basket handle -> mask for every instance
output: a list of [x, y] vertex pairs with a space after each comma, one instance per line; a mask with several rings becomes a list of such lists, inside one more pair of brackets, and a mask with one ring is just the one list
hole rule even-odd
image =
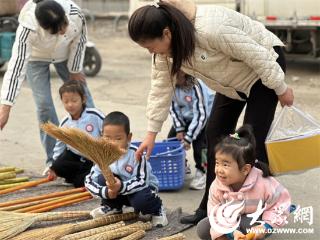
[[172, 137], [170, 138], [164, 139], [163, 142], [168, 142], [175, 141], [179, 141], [176, 137]]
[[184, 147], [182, 143], [179, 147], [172, 150], [166, 151], [167, 152], [158, 153], [155, 155], [153, 156], [158, 156], [172, 154], [180, 151], [183, 150]]

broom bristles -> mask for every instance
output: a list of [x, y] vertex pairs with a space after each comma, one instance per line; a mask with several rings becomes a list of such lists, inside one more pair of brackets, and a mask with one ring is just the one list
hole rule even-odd
[[100, 138], [95, 138], [79, 129], [75, 128], [59, 127], [51, 123], [45, 123], [41, 125], [41, 129], [51, 136], [57, 139], [74, 148], [78, 151], [82, 153], [85, 157], [97, 164], [100, 168], [106, 180], [111, 184], [115, 182], [114, 178], [108, 166], [119, 159], [125, 152], [125, 150], [121, 149], [117, 146]]

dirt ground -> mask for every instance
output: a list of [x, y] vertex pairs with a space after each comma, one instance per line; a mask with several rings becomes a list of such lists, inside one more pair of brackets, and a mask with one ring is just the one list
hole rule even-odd
[[[131, 125], [135, 140], [142, 140], [146, 130], [146, 121], [145, 114], [146, 100], [150, 84], [150, 77], [151, 59], [149, 53], [130, 40], [126, 32], [126, 22], [122, 21], [117, 31], [114, 31], [111, 21], [99, 21], [89, 26], [89, 39], [95, 43], [103, 59], [103, 65], [100, 73], [95, 77], [87, 80], [97, 108], [106, 113], [117, 110], [123, 111], [130, 117]], [[35, 108], [31, 91], [24, 81], [21, 93], [11, 113], [9, 121], [5, 128], [0, 134], [0, 165], [13, 165], [40, 174], [45, 166], [45, 156], [39, 139]], [[300, 62], [289, 62], [285, 81], [294, 89], [295, 97], [295, 105], [320, 121], [320, 63]], [[318, 206], [316, 199], [319, 199], [319, 168], [297, 176], [285, 176], [280, 178], [294, 195], [293, 199], [305, 206], [311, 205]], [[161, 193], [165, 205], [170, 208], [181, 206], [184, 211], [192, 213], [197, 207], [204, 192], [194, 191], [188, 190], [189, 179], [183, 189], [177, 192]], [[52, 91], [57, 111], [60, 119], [64, 116], [65, 112], [57, 94], [61, 82], [56, 76], [52, 82]], [[165, 138], [171, 123], [168, 119], [158, 137], [159, 141]], [[186, 231], [187, 239], [197, 239], [194, 228]], [[292, 239], [319, 239], [313, 234], [309, 236], [297, 236]], [[319, 207], [314, 217], [319, 229]], [[4, 71], [2, 69], [0, 76], [1, 84]], [[190, 159], [191, 152], [188, 153]]]

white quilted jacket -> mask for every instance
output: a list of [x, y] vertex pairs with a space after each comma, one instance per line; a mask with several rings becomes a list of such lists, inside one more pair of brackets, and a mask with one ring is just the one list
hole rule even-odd
[[[187, 63], [182, 64], [182, 70], [191, 75], [202, 80], [212, 89], [222, 94], [234, 99], [242, 100], [236, 91], [244, 93], [248, 96], [252, 86], [259, 78], [269, 89], [274, 89], [277, 95], [283, 94], [287, 87], [284, 81], [284, 73], [276, 61], [278, 56], [272, 46], [283, 46], [283, 44], [274, 34], [267, 30], [262, 24], [234, 11], [220, 6], [204, 7], [198, 6], [196, 10], [195, 23], [197, 42], [194, 57], [192, 61], [192, 66]], [[148, 131], [155, 132], [159, 132], [168, 115], [170, 105], [173, 93], [172, 80], [170, 77], [170, 72], [172, 59], [163, 56], [157, 55], [155, 61], [152, 67], [152, 72], [151, 89], [149, 93], [147, 109], [148, 127]], [[193, 9], [183, 9], [184, 14], [189, 10], [192, 14]]]

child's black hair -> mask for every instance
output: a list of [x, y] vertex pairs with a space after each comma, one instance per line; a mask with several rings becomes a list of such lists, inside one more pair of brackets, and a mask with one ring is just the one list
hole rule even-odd
[[109, 113], [105, 118], [103, 122], [103, 127], [105, 127], [107, 125], [114, 125], [123, 126], [125, 131], [128, 136], [130, 132], [130, 122], [128, 117], [123, 113], [118, 111], [114, 111], [114, 112]]
[[263, 177], [273, 176], [272, 175], [269, 169], [268, 165], [260, 161], [256, 161], [256, 143], [252, 127], [249, 125], [244, 125], [238, 129], [235, 133], [225, 137], [217, 144], [215, 148], [215, 152], [220, 152], [226, 154], [230, 154], [237, 162], [239, 169], [241, 169], [245, 164], [249, 164], [253, 167], [254, 166], [262, 170], [263, 174]]
[[[62, 98], [63, 93], [69, 92], [78, 93], [83, 101], [84, 100], [86, 99], [85, 91], [85, 87], [84, 89], [83, 83], [77, 80], [67, 80], [59, 89], [59, 93], [61, 100]], [[84, 109], [86, 107], [86, 103], [84, 101], [83, 106]]]
[[37, 5], [36, 4], [35, 14], [36, 18], [40, 25], [40, 26], [46, 30], [50, 31], [51, 34], [57, 34], [64, 26], [68, 25], [68, 21], [63, 8], [59, 3], [53, 0], [44, 0], [40, 1], [35, 1]]

